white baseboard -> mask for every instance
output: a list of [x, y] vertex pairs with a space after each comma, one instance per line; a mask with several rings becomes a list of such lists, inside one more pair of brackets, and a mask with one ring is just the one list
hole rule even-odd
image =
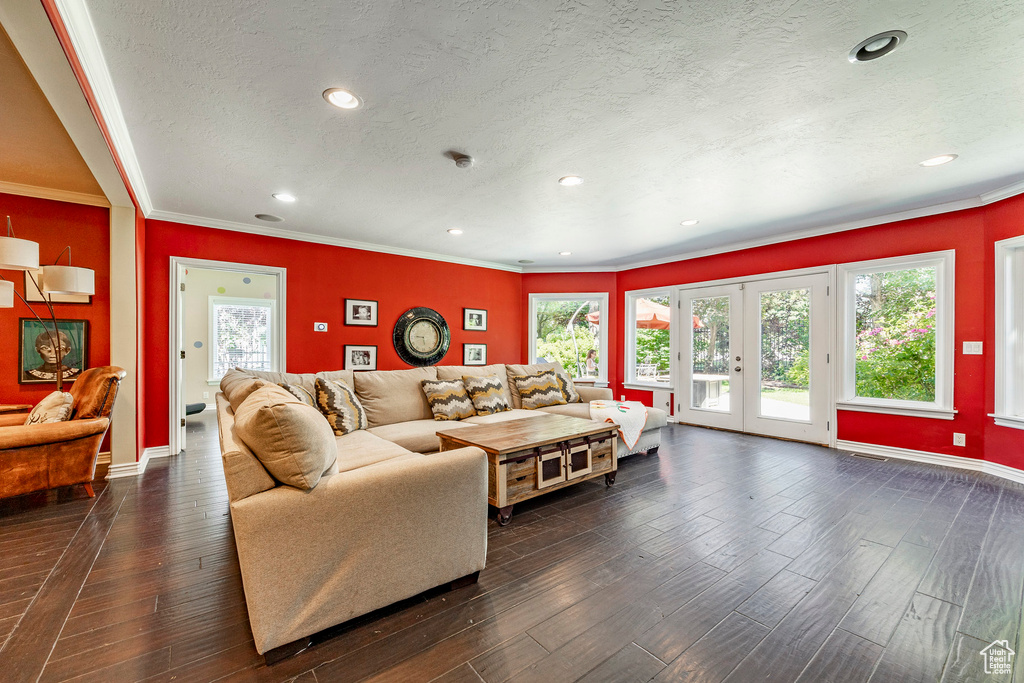
[[162, 457], [170, 457], [169, 446], [161, 446], [148, 448], [143, 451], [138, 461], [133, 463], [111, 464], [106, 477], [107, 480], [141, 475], [145, 470], [150, 459]]
[[978, 459], [880, 445], [841, 440], [837, 440], [835, 448], [842, 450], [862, 453], [869, 455], [894, 458], [981, 472], [1019, 483], [1024, 484], [1024, 471], [1000, 464]]
[[99, 465], [109, 465], [111, 461], [111, 452], [102, 452], [98, 454], [96, 464]]

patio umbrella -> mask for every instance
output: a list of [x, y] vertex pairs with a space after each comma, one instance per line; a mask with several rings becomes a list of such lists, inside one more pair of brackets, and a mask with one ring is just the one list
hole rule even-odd
[[[636, 327], [642, 329], [670, 329], [670, 307], [643, 298], [639, 298], [635, 306], [636, 314]], [[593, 324], [600, 324], [600, 310], [586, 315], [587, 321]]]

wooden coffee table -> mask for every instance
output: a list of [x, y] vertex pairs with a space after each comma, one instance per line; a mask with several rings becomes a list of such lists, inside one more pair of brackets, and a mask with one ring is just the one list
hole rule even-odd
[[441, 452], [467, 446], [476, 446], [486, 451], [488, 458], [488, 501], [498, 509], [497, 522], [503, 526], [509, 523], [514, 504], [568, 486], [603, 475], [607, 486], [614, 484], [617, 467], [617, 424], [598, 422], [561, 415], [544, 414], [527, 418], [438, 432]]

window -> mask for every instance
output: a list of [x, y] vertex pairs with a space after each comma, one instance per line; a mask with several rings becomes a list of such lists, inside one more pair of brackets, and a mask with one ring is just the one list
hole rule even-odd
[[1024, 429], [1024, 236], [996, 242], [996, 297], [995, 301], [996, 319], [995, 412], [992, 416], [997, 425]]
[[271, 300], [218, 297], [210, 297], [210, 333], [209, 376], [211, 382], [219, 379], [229, 370], [235, 367], [267, 371], [276, 369], [271, 347], [272, 329], [275, 302]]
[[608, 310], [608, 293], [589, 293], [585, 294], [530, 294], [530, 363], [559, 361], [573, 378], [590, 378], [602, 383], [607, 382], [607, 324], [603, 317]]
[[840, 281], [844, 289], [841, 301], [841, 323], [842, 379], [839, 408], [849, 410], [863, 410], [952, 419], [953, 335], [953, 274], [954, 252], [951, 251], [840, 265]]
[[626, 334], [626, 383], [657, 388], [671, 388], [671, 322], [672, 302], [669, 290], [646, 290], [641, 292], [630, 292], [626, 294], [625, 318]]

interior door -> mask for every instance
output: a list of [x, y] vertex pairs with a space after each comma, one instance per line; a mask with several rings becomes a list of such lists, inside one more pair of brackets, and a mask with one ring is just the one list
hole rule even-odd
[[185, 297], [185, 292], [183, 288], [187, 271], [183, 268], [179, 279], [182, 284], [177, 293], [177, 325], [176, 336], [178, 356], [177, 362], [178, 366], [175, 379], [177, 383], [178, 435], [178, 452], [186, 448], [185, 407], [185, 391], [184, 387], [185, 369], [184, 317]]
[[679, 289], [681, 319], [692, 323], [681, 328], [679, 340], [681, 377], [678, 383], [677, 414], [680, 422], [817, 443], [828, 443], [831, 391], [828, 341], [832, 332], [829, 311], [829, 281], [827, 272], [718, 286]]
[[679, 308], [682, 313], [680, 320], [691, 322], [681, 326], [680, 353], [683, 380], [676, 385], [682, 388], [677, 398], [677, 414], [683, 422], [739, 431], [743, 429], [743, 377], [741, 364], [743, 340], [743, 298], [742, 285], [720, 286], [680, 290]]

